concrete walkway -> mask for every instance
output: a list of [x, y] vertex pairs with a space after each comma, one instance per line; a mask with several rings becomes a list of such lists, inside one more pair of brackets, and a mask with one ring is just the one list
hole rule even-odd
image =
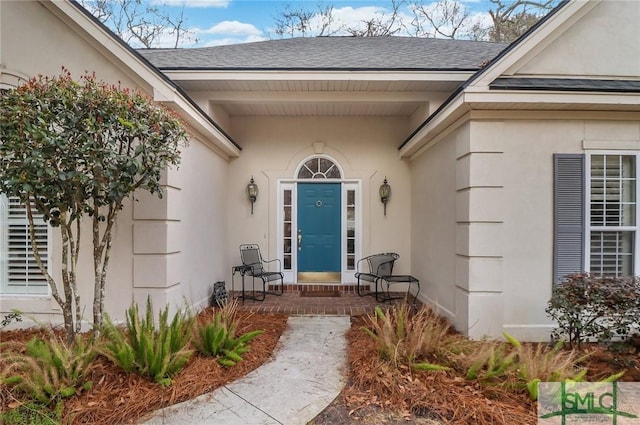
[[350, 326], [350, 316], [291, 316], [272, 360], [240, 379], [198, 398], [157, 411], [144, 424], [150, 425], [169, 424], [173, 425], [210, 424], [239, 425], [243, 424], [258, 425], [304, 425], [316, 416], [337, 397], [344, 386], [344, 373], [346, 365], [347, 345], [345, 334]]

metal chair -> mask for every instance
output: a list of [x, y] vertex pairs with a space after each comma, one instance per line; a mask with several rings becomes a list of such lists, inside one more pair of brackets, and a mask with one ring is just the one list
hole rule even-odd
[[[357, 293], [361, 296], [375, 294], [377, 300], [378, 298], [378, 281], [382, 275], [391, 275], [392, 273], [394, 263], [400, 256], [396, 253], [377, 253], [361, 259], [357, 262], [357, 271], [355, 275], [357, 279]], [[361, 280], [367, 281], [375, 286], [375, 292], [362, 293], [360, 284]]]
[[[253, 278], [253, 295], [252, 299], [259, 301], [263, 301], [266, 297], [267, 293], [275, 295], [282, 295], [284, 290], [282, 269], [280, 259], [270, 260], [264, 260], [261, 255], [259, 246], [256, 244], [244, 244], [240, 246], [240, 254], [243, 267], [243, 274]], [[280, 293], [267, 291], [267, 285], [271, 282], [276, 282], [280, 279]], [[262, 282], [262, 298], [257, 297], [255, 293], [255, 280], [259, 278]], [[269, 271], [268, 268], [272, 263], [277, 267], [277, 271]], [[243, 284], [243, 300], [245, 297]]]
[[[400, 283], [408, 283], [407, 293], [405, 297], [407, 300], [410, 293], [411, 285], [417, 286], [417, 291], [414, 297], [414, 301], [417, 300], [417, 296], [420, 291], [420, 284], [418, 279], [410, 275], [393, 275], [393, 269], [394, 263], [400, 256], [396, 253], [380, 253], [365, 257], [358, 261], [357, 266], [357, 272], [355, 276], [357, 279], [357, 292], [359, 296], [370, 295], [375, 295], [376, 301], [383, 302], [401, 298], [390, 296], [390, 288], [393, 284]], [[360, 286], [361, 280], [367, 281], [375, 285], [375, 289], [373, 293], [362, 293]], [[386, 290], [381, 293], [378, 289], [378, 285], [382, 288], [382, 283], [386, 284]], [[364, 269], [364, 263], [368, 267], [368, 271]]]

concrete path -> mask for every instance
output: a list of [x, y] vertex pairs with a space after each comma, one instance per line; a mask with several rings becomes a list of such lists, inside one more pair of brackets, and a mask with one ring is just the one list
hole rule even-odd
[[157, 411], [144, 424], [152, 425], [167, 424], [175, 425], [210, 424], [239, 425], [243, 424], [258, 425], [304, 425], [316, 416], [337, 397], [344, 385], [347, 350], [346, 333], [350, 326], [350, 316], [291, 316], [272, 360], [237, 381], [195, 399]]

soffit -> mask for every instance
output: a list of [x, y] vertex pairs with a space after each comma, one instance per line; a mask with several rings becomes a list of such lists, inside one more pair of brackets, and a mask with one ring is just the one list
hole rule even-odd
[[291, 75], [285, 79], [280, 73], [278, 79], [219, 79], [219, 75], [207, 79], [200, 76], [196, 78], [181, 78], [180, 74], [168, 73], [189, 95], [203, 103], [222, 108], [230, 116], [382, 116], [409, 117], [422, 106], [441, 102], [471, 75], [465, 72], [448, 75], [446, 79], [440, 74], [432, 80], [424, 80], [424, 75], [420, 75], [419, 79], [408, 79], [397, 74], [380, 79], [380, 75], [370, 74], [367, 79], [360, 75], [346, 74], [341, 77], [333, 75], [329, 78], [323, 78], [317, 75]]

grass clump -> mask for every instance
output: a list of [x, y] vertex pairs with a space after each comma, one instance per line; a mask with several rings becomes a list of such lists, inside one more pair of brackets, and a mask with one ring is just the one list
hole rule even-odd
[[242, 357], [249, 349], [249, 341], [265, 331], [259, 330], [255, 330], [236, 337], [236, 333], [239, 322], [237, 314], [237, 302], [235, 300], [226, 304], [218, 311], [214, 311], [210, 321], [202, 322], [197, 322], [193, 334], [193, 344], [199, 352], [207, 356], [217, 357], [221, 365], [229, 367], [234, 365], [238, 362], [242, 361]]
[[159, 312], [157, 327], [154, 320], [152, 302], [148, 299], [144, 316], [140, 316], [137, 304], [133, 304], [126, 312], [126, 328], [116, 327], [107, 315], [103, 328], [103, 334], [106, 340], [102, 351], [104, 355], [127, 372], [136, 371], [162, 385], [171, 385], [171, 377], [179, 372], [193, 354], [193, 350], [188, 347], [194, 320], [187, 310], [178, 310], [171, 321], [168, 320], [168, 306]]
[[388, 361], [395, 369], [405, 364], [415, 369], [428, 370], [447, 370], [446, 366], [434, 362], [446, 360], [446, 353], [450, 350], [455, 350], [457, 345], [463, 342], [461, 338], [451, 332], [450, 326], [435, 314], [431, 309], [424, 307], [414, 313], [409, 305], [405, 304], [384, 310], [376, 306], [374, 315], [367, 316], [366, 325], [361, 329], [375, 340], [381, 358]]
[[91, 387], [91, 381], [87, 380], [89, 368], [95, 358], [97, 353], [92, 340], [87, 340], [78, 334], [71, 344], [51, 332], [47, 338], [34, 338], [25, 344], [22, 350], [22, 344], [6, 345], [7, 353], [2, 360], [2, 370], [0, 377], [3, 384], [16, 390], [38, 403], [49, 406], [62, 399], [70, 397]]
[[[396, 370], [444, 371], [454, 369], [463, 376], [466, 381], [473, 382], [478, 386], [492, 386], [526, 393], [532, 401], [538, 399], [538, 383], [543, 382], [579, 382], [585, 380], [587, 369], [578, 367], [587, 357], [579, 354], [575, 349], [567, 350], [561, 342], [552, 346], [540, 343], [522, 343], [508, 333], [503, 333], [505, 341], [471, 341], [453, 332], [448, 324], [426, 306], [414, 313], [407, 304], [391, 307], [386, 310], [376, 307], [374, 315], [368, 316], [363, 331], [375, 341], [379, 355], [386, 366]], [[607, 381], [614, 381], [622, 377], [623, 372], [603, 379]]]

